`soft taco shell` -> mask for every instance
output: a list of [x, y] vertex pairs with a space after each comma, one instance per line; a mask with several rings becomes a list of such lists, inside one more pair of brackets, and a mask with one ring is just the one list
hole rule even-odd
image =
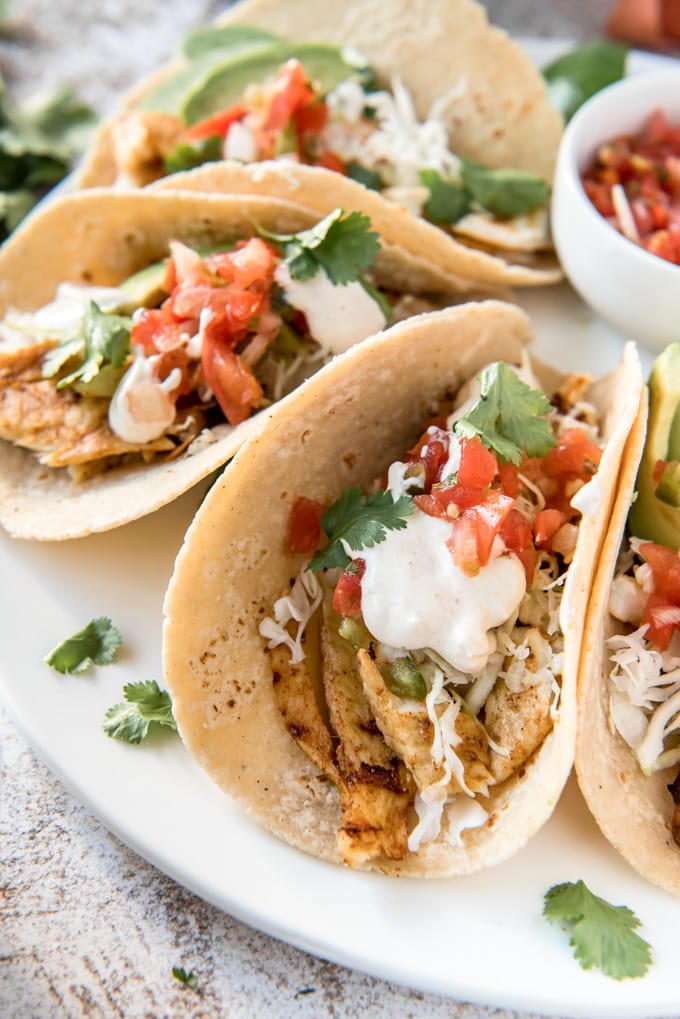
[[[382, 0], [352, 0], [345, 4], [329, 4], [306, 0], [240, 0], [219, 19], [218, 24], [248, 24], [297, 41], [315, 41], [354, 46], [370, 61], [384, 85], [397, 72], [413, 97], [418, 115], [424, 118], [434, 101], [451, 92], [446, 114], [452, 151], [493, 168], [511, 167], [526, 170], [551, 179], [563, 125], [561, 114], [550, 105], [541, 75], [522, 49], [502, 30], [489, 25], [485, 9], [473, 0], [396, 0], [387, 11]], [[80, 184], [85, 187], [112, 183], [115, 178], [109, 125], [104, 125], [95, 147], [80, 170]], [[123, 107], [130, 110], [184, 63], [180, 58], [141, 82], [125, 96]]]
[[611, 668], [606, 640], [622, 628], [608, 613], [609, 593], [633, 495], [637, 471], [644, 446], [647, 420], [647, 395], [645, 389], [635, 424], [626, 447], [612, 515], [596, 575], [589, 607], [578, 687], [578, 730], [576, 756], [576, 770], [581, 791], [603, 834], [634, 869], [648, 880], [675, 895], [680, 895], [680, 851], [671, 836], [673, 804], [667, 785], [675, 778], [678, 766], [646, 777], [640, 769], [636, 757], [620, 735], [609, 727], [609, 675]]
[[487, 289], [505, 286], [528, 286], [558, 282], [563, 275], [552, 256], [544, 256], [542, 266], [513, 264], [500, 257], [462, 243], [447, 232], [420, 218], [415, 217], [404, 207], [342, 175], [325, 169], [290, 163], [269, 161], [252, 164], [227, 161], [206, 164], [194, 170], [165, 177], [150, 186], [153, 190], [186, 190], [251, 195], [270, 195], [301, 204], [323, 217], [339, 204], [347, 210], [357, 210], [366, 214], [387, 242], [401, 245], [410, 252], [427, 251], [429, 257], [448, 267], [456, 276], [469, 280], [469, 288]]
[[[12, 308], [25, 312], [37, 309], [52, 299], [58, 284], [63, 281], [114, 286], [143, 267], [166, 257], [171, 238], [196, 246], [236, 240], [253, 234], [253, 221], [272, 231], [287, 232], [308, 228], [321, 218], [310, 210], [275, 198], [139, 192], [117, 193], [99, 189], [79, 193], [48, 205], [33, 217], [4, 245], [0, 254], [0, 316]], [[62, 470], [42, 466], [31, 452], [0, 440], [0, 522], [14, 537], [43, 540], [71, 538], [119, 526], [169, 503], [227, 461], [250, 434], [262, 425], [267, 410], [234, 428], [226, 424], [211, 430], [217, 440], [193, 455], [183, 455], [174, 460], [115, 467], [78, 484]], [[459, 281], [433, 263], [385, 243], [375, 264], [376, 278], [383, 285], [405, 293], [445, 293], [454, 301]]]
[[[531, 335], [527, 316], [514, 306], [491, 301], [436, 312], [409, 320], [360, 345], [320, 371], [271, 415], [263, 430], [234, 458], [227, 483], [216, 484], [190, 527], [178, 559], [165, 602], [164, 669], [182, 737], [193, 756], [218, 785], [278, 837], [311, 854], [337, 862], [336, 835], [340, 820], [338, 795], [289, 736], [275, 701], [271, 664], [258, 631], [259, 622], [297, 574], [301, 563], [283, 547], [290, 507], [300, 493], [324, 502], [335, 499], [347, 486], [369, 482], [418, 437], [422, 423], [444, 397], [453, 395], [462, 383], [494, 359], [517, 360]], [[583, 521], [576, 555], [569, 572], [560, 614], [566, 650], [559, 721], [529, 764], [495, 791], [490, 819], [484, 827], [463, 833], [462, 848], [435, 841], [400, 861], [377, 866], [386, 873], [421, 876], [461, 875], [504, 860], [523, 845], [551, 814], [572, 766], [575, 740], [576, 678], [586, 601], [611, 504], [622, 449], [638, 403], [643, 379], [631, 345], [617, 371], [591, 389], [608, 443], [600, 468], [602, 499], [596, 512]], [[552, 389], [558, 378], [547, 372], [546, 384]]]

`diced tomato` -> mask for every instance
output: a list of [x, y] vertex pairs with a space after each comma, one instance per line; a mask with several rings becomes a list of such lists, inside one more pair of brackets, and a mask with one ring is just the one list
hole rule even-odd
[[514, 501], [497, 490], [491, 490], [484, 501], [465, 510], [458, 519], [452, 521], [452, 532], [447, 544], [457, 565], [470, 575], [474, 575], [489, 561], [494, 540], [500, 530], [504, 520], [514, 506]]
[[333, 597], [333, 607], [340, 615], [353, 618], [359, 618], [361, 614], [361, 579], [365, 571], [365, 560], [357, 559], [341, 576], [336, 586]]
[[243, 118], [248, 111], [240, 102], [226, 109], [208, 117], [194, 124], [185, 130], [182, 135], [182, 140], [190, 142], [198, 141], [213, 136], [226, 137], [229, 129], [234, 122]]
[[529, 521], [517, 508], [512, 508], [502, 522], [499, 530], [499, 534], [503, 541], [507, 550], [515, 554], [519, 559], [525, 569], [527, 588], [531, 585], [536, 565], [537, 557], [532, 538], [532, 529]]
[[662, 594], [653, 593], [648, 596], [643, 615], [643, 622], [649, 624], [645, 638], [651, 641], [662, 651], [666, 650], [670, 642], [674, 629], [680, 625], [680, 607], [670, 604]]
[[498, 470], [502, 491], [511, 498], [516, 498], [520, 495], [521, 486], [518, 468], [509, 461], [506, 463], [499, 463]]
[[564, 514], [557, 509], [547, 508], [537, 512], [534, 519], [534, 528], [535, 542], [538, 547], [551, 550], [552, 546], [552, 539], [562, 525], [565, 521]]
[[256, 283], [260, 283], [269, 288], [273, 279], [273, 273], [279, 261], [279, 256], [273, 247], [257, 236], [244, 241], [237, 243], [232, 251], [211, 255], [206, 258], [206, 264], [210, 270], [215, 272], [227, 282], [233, 282], [243, 288], [251, 287]]
[[440, 474], [442, 467], [446, 464], [449, 455], [450, 433], [443, 428], [436, 426], [429, 426], [416, 445], [407, 455], [406, 462], [411, 463], [421, 463], [425, 469], [424, 488], [428, 490], [440, 480]]
[[314, 165], [340, 173], [347, 176], [347, 168], [345, 163], [339, 155], [329, 150], [324, 150], [315, 161]]
[[292, 507], [288, 525], [288, 547], [290, 552], [294, 554], [308, 554], [312, 552], [318, 547], [321, 536], [321, 517], [324, 511], [324, 506], [317, 501], [304, 497], [298, 497]]
[[279, 69], [271, 96], [269, 108], [265, 124], [265, 131], [281, 131], [286, 127], [295, 111], [302, 109], [310, 105], [315, 98], [313, 90], [308, 80], [304, 69], [299, 61], [295, 59], [290, 59]]
[[166, 308], [167, 301], [160, 309], [143, 309], [136, 318], [131, 331], [130, 339], [131, 345], [138, 345], [142, 347], [147, 355], [164, 351], [172, 350], [182, 345], [185, 341], [188, 331], [187, 323], [175, 319]]
[[461, 456], [458, 471], [458, 482], [461, 486], [469, 488], [484, 488], [492, 483], [497, 471], [497, 460], [493, 453], [482, 444], [479, 438], [464, 438], [461, 442]]
[[247, 419], [254, 408], [260, 406], [263, 396], [262, 389], [252, 372], [232, 349], [216, 341], [215, 337], [206, 330], [203, 341], [202, 354], [202, 364], [205, 381], [213, 393], [222, 411], [230, 424], [236, 425]]
[[566, 430], [557, 438], [557, 445], [544, 457], [527, 458], [521, 463], [520, 471], [530, 480], [537, 484], [546, 500], [546, 508], [556, 509], [563, 513], [566, 521], [570, 521], [578, 517], [578, 512], [571, 507], [570, 503], [575, 491], [573, 487], [574, 482], [586, 483], [596, 474], [602, 454], [600, 447], [590, 440], [582, 429], [575, 427]]
[[[438, 488], [433, 488], [430, 493], [415, 495], [414, 500], [419, 508], [429, 515], [446, 519], [453, 519], [460, 515], [460, 512], [484, 501], [487, 495], [487, 488], [465, 488], [455, 485]], [[451, 512], [451, 507], [455, 507], [455, 511]]]
[[329, 115], [327, 105], [323, 102], [317, 101], [295, 111], [293, 115], [296, 129], [299, 135], [310, 134], [315, 135], [320, 133], [327, 124]]
[[680, 557], [673, 549], [650, 542], [645, 542], [640, 545], [640, 554], [646, 563], [648, 563], [652, 571], [654, 583], [654, 592], [673, 605], [680, 606]]

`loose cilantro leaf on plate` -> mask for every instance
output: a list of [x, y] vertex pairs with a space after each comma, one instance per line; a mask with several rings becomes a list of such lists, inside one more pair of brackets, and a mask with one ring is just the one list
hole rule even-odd
[[90, 622], [87, 626], [60, 643], [43, 660], [61, 674], [79, 673], [85, 670], [92, 664], [101, 665], [110, 664], [114, 659], [117, 651], [121, 644], [121, 634], [107, 617], [100, 617]]
[[77, 356], [81, 358], [79, 365], [69, 374], [57, 382], [57, 389], [76, 383], [89, 384], [106, 364], [116, 368], [122, 367], [130, 350], [131, 318], [103, 312], [95, 302], [90, 300], [86, 308], [81, 322], [75, 333], [65, 338], [63, 342], [48, 353], [43, 363], [43, 377], [51, 378], [73, 357]]
[[471, 196], [482, 208], [500, 217], [511, 218], [525, 214], [544, 205], [550, 194], [550, 185], [545, 179], [527, 172], [508, 168], [498, 169], [490, 169], [472, 161], [462, 160], [461, 177]]
[[346, 567], [351, 561], [343, 546], [344, 541], [354, 551], [372, 547], [383, 540], [387, 530], [403, 529], [406, 525], [405, 518], [414, 511], [414, 502], [410, 496], [402, 496], [395, 502], [390, 492], [381, 490], [366, 497], [359, 486], [345, 490], [339, 499], [324, 512], [321, 518], [321, 526], [329, 540], [329, 545], [311, 561], [309, 568], [314, 572], [333, 567]]
[[177, 727], [172, 711], [172, 703], [169, 693], [160, 689], [156, 681], [128, 683], [123, 690], [125, 701], [115, 705], [108, 709], [105, 716], [104, 731], [111, 737], [133, 744], [138, 744], [146, 738], [152, 725], [166, 726], [177, 732]]
[[92, 110], [76, 101], [68, 89], [60, 87], [38, 96], [20, 105], [12, 102], [0, 78], [0, 241], [6, 237], [30, 209], [48, 190], [68, 173], [75, 158], [86, 146], [95, 123], [95, 116]]
[[470, 208], [471, 200], [471, 194], [467, 187], [459, 182], [445, 179], [435, 169], [426, 169], [419, 172], [421, 182], [429, 191], [429, 197], [424, 207], [426, 215], [433, 223], [446, 224], [453, 224], [467, 214]]
[[624, 77], [627, 57], [629, 51], [627, 47], [618, 43], [602, 41], [592, 41], [560, 56], [544, 68], [542, 73], [547, 84], [550, 101], [563, 115], [567, 122], [581, 105], [598, 91]]
[[198, 979], [196, 975], [193, 971], [187, 971], [182, 967], [172, 967], [172, 975], [180, 982], [186, 985], [195, 991], [198, 989]]
[[503, 463], [509, 461], [518, 466], [524, 452], [529, 456], [545, 456], [556, 444], [549, 421], [544, 417], [551, 411], [551, 405], [543, 393], [530, 387], [520, 379], [512, 369], [502, 362], [497, 362], [485, 368], [479, 377], [480, 385], [480, 397], [476, 404], [454, 424], [456, 432], [467, 438], [478, 435], [485, 446], [493, 451]]
[[636, 915], [625, 906], [613, 906], [590, 891], [583, 881], [579, 880], [554, 886], [547, 891], [544, 898], [543, 916], [550, 922], [560, 924], [571, 933], [570, 944], [574, 949], [575, 958], [584, 969], [598, 968], [606, 975], [618, 980], [626, 978], [641, 977], [646, 973], [652, 961], [651, 947], [633, 931], [641, 924]]
[[312, 278], [320, 269], [324, 270], [333, 284], [344, 285], [359, 279], [362, 271], [371, 265], [380, 250], [379, 236], [371, 227], [370, 219], [362, 213], [355, 211], [345, 216], [343, 209], [337, 208], [313, 227], [295, 234], [275, 234], [258, 227], [258, 233], [272, 241], [281, 252], [293, 278], [301, 281]]

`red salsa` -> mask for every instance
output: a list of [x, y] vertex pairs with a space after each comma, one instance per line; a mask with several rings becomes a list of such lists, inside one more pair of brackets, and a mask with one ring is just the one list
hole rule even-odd
[[638, 134], [615, 137], [600, 146], [593, 162], [582, 176], [584, 189], [596, 208], [616, 229], [648, 251], [675, 264], [680, 264], [680, 126], [670, 126], [664, 112], [656, 110]]

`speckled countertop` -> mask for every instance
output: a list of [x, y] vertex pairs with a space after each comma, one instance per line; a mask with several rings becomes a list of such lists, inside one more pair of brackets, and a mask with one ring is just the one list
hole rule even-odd
[[[509, 1019], [510, 1014], [401, 988], [321, 960], [248, 928], [185, 890], [118, 841], [74, 799], [29, 748], [11, 720], [0, 710], [2, 793], [0, 805], [0, 1015], [3, 1019], [180, 1017], [208, 1019], [214, 1017], [388, 1017], [481, 1019], [493, 1015]], [[164, 0], [100, 0], [96, 17], [83, 0], [17, 0], [10, 7], [17, 23], [15, 39], [0, 42], [2, 70], [17, 93], [26, 96], [48, 82], [67, 81], [102, 113], [110, 109], [121, 90], [170, 55], [187, 28], [214, 17], [224, 5], [216, 0]], [[487, 5], [492, 20], [517, 35], [584, 39], [599, 34], [611, 4], [606, 0], [491, 0]], [[200, 993], [190, 992], [171, 977], [171, 967], [179, 964], [200, 973]]]

